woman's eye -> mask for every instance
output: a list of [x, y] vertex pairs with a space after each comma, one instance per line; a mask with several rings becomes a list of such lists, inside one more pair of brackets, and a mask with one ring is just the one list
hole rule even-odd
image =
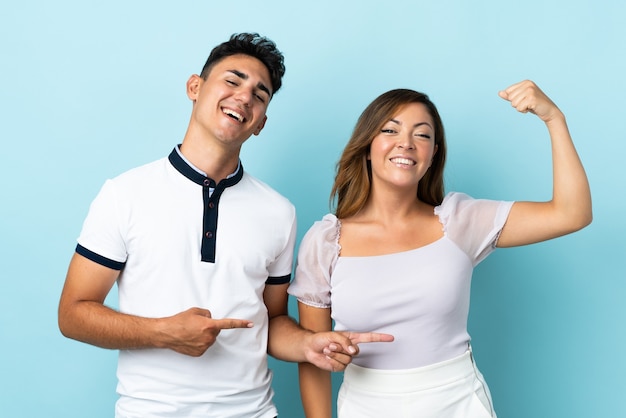
[[420, 134], [416, 134], [416, 136], [424, 139], [431, 139], [431, 136], [429, 134], [425, 134], [421, 133]]
[[392, 129], [386, 128], [388, 129], [382, 129], [381, 132], [384, 133], [390, 134], [396, 132]]

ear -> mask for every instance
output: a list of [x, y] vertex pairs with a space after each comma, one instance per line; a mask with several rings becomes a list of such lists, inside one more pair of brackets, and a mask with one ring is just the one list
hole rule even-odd
[[188, 80], [186, 84], [186, 92], [189, 99], [195, 102], [198, 96], [201, 84], [202, 84], [203, 80], [199, 75], [193, 74]]
[[261, 131], [264, 127], [267, 120], [267, 116], [265, 115], [263, 119], [259, 124], [253, 133], [255, 136], [260, 134]]

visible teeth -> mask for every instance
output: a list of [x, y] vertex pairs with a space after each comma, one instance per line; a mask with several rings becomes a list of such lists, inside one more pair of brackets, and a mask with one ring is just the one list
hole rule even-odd
[[392, 158], [390, 161], [393, 163], [408, 165], [413, 165], [414, 163], [412, 160], [404, 158]]
[[236, 112], [230, 109], [223, 109], [223, 112], [226, 114], [235, 118], [240, 122], [243, 122], [244, 118], [243, 116]]

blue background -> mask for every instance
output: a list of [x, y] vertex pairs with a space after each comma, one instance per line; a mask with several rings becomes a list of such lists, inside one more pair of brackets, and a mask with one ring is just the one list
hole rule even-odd
[[[579, 233], [528, 247], [498, 251], [477, 268], [474, 278], [470, 327], [477, 360], [490, 385], [500, 417], [626, 417], [625, 304], [625, 155], [624, 126], [626, 7], [621, 1], [397, 1], [225, 2], [193, 1], [5, 1], [0, 8], [0, 136], [2, 143], [0, 226], [0, 415], [8, 417], [112, 417], [114, 404], [116, 353], [62, 338], [56, 325], [56, 309], [66, 269], [88, 206], [106, 178], [168, 154], [183, 137], [192, 105], [184, 95], [187, 76], [199, 72], [211, 48], [234, 32], [257, 31], [275, 40], [286, 57], [287, 70], [283, 88], [271, 103], [266, 129], [247, 143], [242, 156], [246, 169], [287, 196], [298, 207], [300, 239], [310, 225], [328, 211], [328, 198], [336, 162], [361, 110], [380, 92], [404, 86], [427, 92], [438, 105], [447, 130], [450, 151], [446, 178], [447, 190], [460, 190], [477, 197], [518, 200], [548, 200], [551, 192], [550, 146], [544, 126], [533, 116], [519, 114], [497, 96], [497, 91], [525, 78], [533, 79], [564, 111], [591, 183], [595, 217], [592, 225]], [[276, 399], [282, 417], [301, 417], [296, 366], [274, 360]]]

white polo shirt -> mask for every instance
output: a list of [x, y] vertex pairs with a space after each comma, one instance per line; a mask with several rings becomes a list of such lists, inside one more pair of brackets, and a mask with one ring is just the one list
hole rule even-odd
[[193, 307], [209, 308], [214, 318], [238, 318], [254, 321], [254, 328], [225, 330], [220, 333], [215, 344], [201, 357], [190, 357], [165, 349], [123, 350], [119, 352], [117, 417], [273, 417], [278, 414], [272, 402], [271, 373], [267, 364], [268, 317], [263, 298], [264, 285], [290, 282], [296, 231], [295, 209], [289, 201], [265, 184], [244, 172], [242, 165], [234, 176], [217, 184], [187, 163], [175, 149], [170, 156], [134, 169], [106, 182], [91, 206], [78, 241], [77, 252], [101, 264], [121, 271], [118, 282], [120, 312], [146, 317], [160, 317], [173, 315]]

